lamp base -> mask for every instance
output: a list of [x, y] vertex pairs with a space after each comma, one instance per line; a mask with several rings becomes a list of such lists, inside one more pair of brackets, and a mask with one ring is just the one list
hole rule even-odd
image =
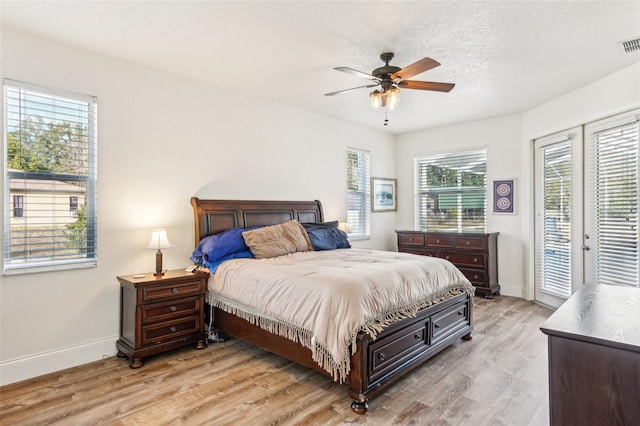
[[165, 274], [166, 270], [163, 270], [159, 272], [154, 272], [154, 274], [152, 275], [157, 276], [163, 276]]

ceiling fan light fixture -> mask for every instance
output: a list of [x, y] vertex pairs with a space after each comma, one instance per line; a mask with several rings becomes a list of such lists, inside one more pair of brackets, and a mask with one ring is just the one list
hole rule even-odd
[[370, 101], [371, 107], [376, 108], [383, 106], [383, 95], [380, 91], [376, 90], [370, 93]]
[[386, 91], [385, 92], [386, 101], [386, 105], [389, 110], [393, 110], [398, 106], [399, 102], [399, 98], [400, 90], [396, 87], [392, 87]]

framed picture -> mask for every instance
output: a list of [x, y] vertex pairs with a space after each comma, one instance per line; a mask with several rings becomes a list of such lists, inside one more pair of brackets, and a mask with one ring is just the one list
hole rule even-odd
[[371, 177], [371, 206], [372, 212], [395, 211], [397, 210], [397, 182], [395, 178], [389, 178]]
[[495, 180], [493, 183], [493, 213], [500, 213], [515, 214], [515, 199], [514, 195], [515, 187], [515, 179], [506, 179], [504, 180]]

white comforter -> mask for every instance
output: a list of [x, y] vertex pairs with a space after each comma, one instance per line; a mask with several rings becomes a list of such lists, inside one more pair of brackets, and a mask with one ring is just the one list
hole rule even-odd
[[473, 294], [474, 288], [459, 270], [447, 260], [405, 253], [360, 249], [342, 249], [338, 250], [303, 252], [267, 259], [235, 259], [222, 263], [208, 282], [208, 300], [211, 304], [248, 320], [269, 331], [300, 342], [311, 350], [315, 361], [341, 382], [346, 378], [350, 369], [350, 347], [359, 331], [363, 330], [373, 336], [390, 323], [416, 314], [418, 310], [460, 293]]

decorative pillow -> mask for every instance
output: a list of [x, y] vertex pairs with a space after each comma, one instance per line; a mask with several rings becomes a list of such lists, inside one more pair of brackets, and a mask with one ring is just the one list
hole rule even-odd
[[345, 232], [335, 227], [309, 227], [307, 230], [313, 249], [317, 251], [326, 250], [331, 250], [341, 248], [350, 248], [351, 246], [348, 240]]
[[306, 231], [295, 219], [282, 224], [263, 227], [258, 229], [244, 232], [242, 234], [246, 244], [249, 248], [256, 258], [269, 258], [297, 252], [312, 251], [312, 246]]
[[204, 262], [209, 263], [215, 262], [229, 255], [249, 250], [243, 238], [242, 233], [248, 230], [244, 228], [233, 228], [218, 234], [208, 236], [202, 239], [192, 254], [190, 260], [199, 265], [206, 266]]
[[205, 261], [203, 266], [207, 268], [211, 274], [214, 274], [220, 264], [227, 260], [239, 258], [254, 258], [253, 253], [249, 250], [231, 254], [212, 262]]

